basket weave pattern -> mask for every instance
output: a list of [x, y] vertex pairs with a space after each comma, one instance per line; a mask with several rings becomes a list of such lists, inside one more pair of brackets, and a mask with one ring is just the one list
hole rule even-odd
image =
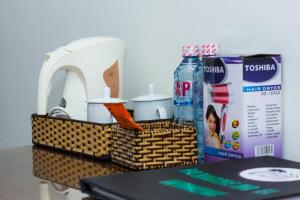
[[127, 172], [129, 170], [113, 164], [109, 162], [94, 162], [90, 160], [84, 160], [80, 158], [76, 157], [69, 156], [64, 154], [57, 153], [47, 150], [40, 148], [33, 148], [33, 174], [37, 177], [50, 181], [64, 185], [70, 187], [78, 189], [80, 188], [79, 183], [80, 179], [89, 177], [94, 176], [102, 176], [112, 174]]
[[32, 140], [34, 144], [38, 144], [62, 150], [66, 150], [71, 152], [75, 152], [81, 154], [89, 155], [98, 158], [102, 158], [109, 155], [112, 145], [111, 128], [112, 124], [99, 124], [82, 121], [67, 119], [55, 118], [44, 115], [39, 115], [33, 114], [31, 118], [32, 124]]
[[193, 164], [197, 163], [196, 131], [192, 126], [180, 125], [167, 121], [155, 121], [157, 122], [139, 123], [144, 129], [144, 131], [134, 132], [136, 131], [131, 131], [121, 128], [117, 125], [112, 127], [113, 144], [111, 156], [113, 161], [120, 164], [137, 170], [148, 169], [161, 168], [173, 166]]

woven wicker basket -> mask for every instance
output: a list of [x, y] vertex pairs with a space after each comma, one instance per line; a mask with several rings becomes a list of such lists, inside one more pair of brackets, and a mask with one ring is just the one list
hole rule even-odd
[[128, 172], [129, 170], [118, 165], [116, 165], [110, 162], [95, 162], [91, 160], [88, 160], [57, 152], [51, 151], [51, 150], [35, 146], [32, 151], [33, 155], [33, 175], [39, 178], [43, 179], [66, 186], [78, 189], [80, 188], [79, 183], [80, 179], [89, 177], [94, 176], [101, 176], [120, 173]]
[[139, 123], [144, 129], [144, 131], [134, 132], [136, 131], [131, 131], [121, 128], [117, 125], [113, 126], [112, 129], [113, 143], [111, 156], [113, 161], [129, 168], [138, 170], [160, 168], [182, 165], [196, 164], [197, 160], [196, 132], [194, 126], [183, 125], [179, 125], [169, 121], [154, 121], [150, 122], [145, 122]]
[[43, 145], [49, 147], [78, 154], [83, 155], [91, 156], [95, 158], [108, 158], [112, 147], [111, 126], [114, 124], [104, 124], [92, 123], [85, 121], [50, 117], [46, 115], [40, 115], [34, 114], [31, 116], [32, 126], [32, 140], [33, 144]]

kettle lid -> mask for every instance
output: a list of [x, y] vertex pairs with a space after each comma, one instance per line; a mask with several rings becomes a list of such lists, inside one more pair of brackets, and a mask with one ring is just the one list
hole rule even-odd
[[90, 46], [94, 45], [98, 43], [103, 43], [109, 41], [115, 40], [119, 40], [122, 41], [120, 39], [111, 37], [105, 37], [100, 36], [96, 37], [90, 37], [76, 40], [64, 46], [64, 48], [66, 51], [73, 52]]

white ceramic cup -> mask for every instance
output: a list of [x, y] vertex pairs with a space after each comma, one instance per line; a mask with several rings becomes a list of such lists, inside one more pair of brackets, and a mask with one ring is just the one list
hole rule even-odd
[[104, 103], [97, 102], [97, 99], [93, 100], [92, 102], [92, 100], [88, 102], [87, 107], [87, 120], [91, 122], [102, 123], [113, 123], [117, 121], [115, 119], [103, 104]]
[[106, 103], [125, 103], [128, 101], [126, 100], [125, 100], [117, 98], [110, 98], [110, 89], [107, 87], [105, 87], [104, 90], [104, 97], [95, 99], [87, 100], [87, 120], [91, 122], [102, 123], [114, 123], [117, 121], [116, 120], [104, 105]]
[[149, 84], [148, 89], [149, 90], [147, 95], [140, 96], [132, 99], [133, 103], [134, 115], [134, 121], [150, 120], [167, 119], [171, 119], [173, 116], [173, 106], [172, 97], [165, 95], [154, 94], [154, 84]]

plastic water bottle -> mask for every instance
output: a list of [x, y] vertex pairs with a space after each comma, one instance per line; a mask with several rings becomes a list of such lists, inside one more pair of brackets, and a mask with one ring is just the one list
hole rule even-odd
[[198, 45], [190, 45], [188, 46], [183, 46], [183, 60], [177, 68], [174, 73], [174, 115], [176, 123], [193, 123], [193, 76], [195, 68], [200, 65], [199, 54], [200, 50]]
[[[196, 128], [197, 134], [197, 141], [198, 159], [200, 163], [204, 163], [204, 123], [203, 118], [204, 120], [203, 105], [203, 72], [202, 57], [198, 57], [200, 58], [200, 64], [195, 68], [193, 78], [193, 116], [194, 120], [193, 121]], [[220, 44], [211, 43], [209, 44], [203, 44], [200, 49], [201, 53], [200, 52], [200, 56], [211, 56], [219, 54], [220, 50]]]
[[200, 64], [195, 68], [193, 76], [193, 112], [194, 126], [196, 127], [197, 135], [197, 141], [198, 159], [200, 163], [204, 163], [204, 134], [203, 113], [203, 66], [201, 61], [200, 59]]

